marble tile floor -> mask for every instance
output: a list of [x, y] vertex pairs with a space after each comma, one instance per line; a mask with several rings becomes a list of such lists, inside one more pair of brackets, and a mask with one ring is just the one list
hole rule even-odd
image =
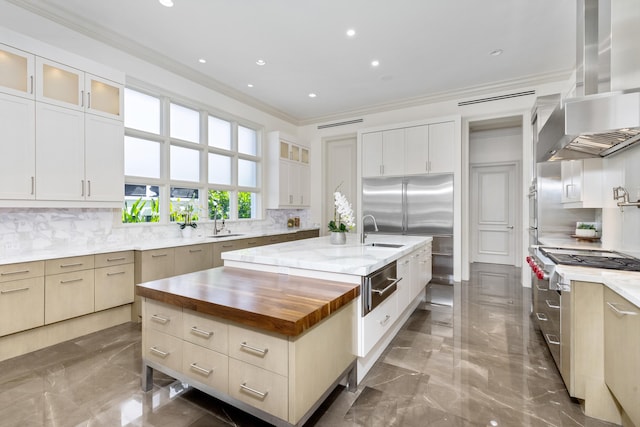
[[[519, 269], [487, 264], [473, 264], [471, 281], [437, 290], [442, 297], [448, 292], [453, 304], [424, 304], [416, 310], [353, 394], [338, 387], [308, 422], [308, 426], [328, 427], [345, 426], [587, 426], [591, 427], [612, 425], [582, 415], [579, 405], [569, 397], [543, 340], [529, 318], [530, 290], [520, 288]], [[155, 374], [153, 391], [145, 394], [140, 389], [140, 325], [124, 324], [0, 363], [0, 426], [71, 426], [112, 427], [116, 426], [191, 427], [266, 426], [263, 422], [193, 389], [185, 389], [181, 383], [159, 373]]]

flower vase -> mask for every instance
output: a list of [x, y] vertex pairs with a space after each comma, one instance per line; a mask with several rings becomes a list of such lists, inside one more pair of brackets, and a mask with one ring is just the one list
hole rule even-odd
[[190, 226], [186, 226], [181, 230], [182, 234], [182, 237], [185, 238], [189, 238], [191, 237], [193, 228]]
[[344, 232], [330, 232], [330, 243], [336, 245], [342, 245], [346, 244], [346, 233]]

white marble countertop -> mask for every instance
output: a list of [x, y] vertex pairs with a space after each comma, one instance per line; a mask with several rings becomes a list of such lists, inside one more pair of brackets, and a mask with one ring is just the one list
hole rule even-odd
[[347, 243], [343, 245], [331, 245], [329, 236], [283, 243], [228, 252], [221, 255], [227, 265], [226, 261], [284, 267], [361, 276], [365, 276], [409, 253], [426, 243], [432, 241], [432, 236], [416, 236], [369, 234], [366, 244], [377, 242], [384, 243], [403, 244], [400, 248], [375, 247], [363, 245], [359, 242], [359, 234], [347, 234]]
[[604, 269], [558, 265], [555, 270], [560, 276], [562, 283], [567, 283], [571, 281], [584, 281], [602, 283], [609, 288], [640, 308], [640, 272], [629, 272]]
[[[231, 236], [213, 238], [205, 234], [197, 234], [197, 228], [192, 238], [184, 238], [180, 237], [138, 241], [128, 243], [124, 242], [118, 243], [102, 244], [93, 246], [75, 247], [56, 247], [39, 250], [34, 250], [27, 253], [22, 253], [3, 257], [0, 260], [0, 265], [43, 260], [89, 255], [129, 250], [150, 250], [170, 247], [174, 247], [206, 243], [212, 243], [233, 240], [293, 233], [300, 231], [317, 230], [317, 227], [301, 228], [284, 228], [266, 227], [259, 230], [253, 230], [249, 232], [233, 232]], [[226, 235], [223, 232], [221, 236]]]
[[547, 246], [568, 248], [575, 249], [605, 249], [602, 245], [601, 241], [589, 241], [577, 239], [565, 234], [559, 234], [544, 234], [539, 236], [538, 239], [540, 246]]

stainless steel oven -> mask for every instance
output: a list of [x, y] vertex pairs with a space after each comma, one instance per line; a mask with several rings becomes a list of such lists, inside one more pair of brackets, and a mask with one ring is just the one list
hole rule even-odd
[[398, 282], [403, 278], [397, 278], [397, 265], [395, 261], [367, 276], [362, 278], [361, 290], [363, 310], [361, 315], [364, 316], [373, 310], [396, 291]]

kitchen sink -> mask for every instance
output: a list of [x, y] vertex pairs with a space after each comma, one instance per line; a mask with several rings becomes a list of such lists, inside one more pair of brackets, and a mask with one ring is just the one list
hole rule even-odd
[[243, 236], [243, 234], [220, 234], [216, 235], [212, 235], [208, 236], [210, 238], [222, 238], [238, 236]]
[[365, 246], [375, 247], [390, 248], [400, 248], [404, 246], [403, 244], [384, 243], [378, 242], [375, 242], [371, 243], [365, 244]]

